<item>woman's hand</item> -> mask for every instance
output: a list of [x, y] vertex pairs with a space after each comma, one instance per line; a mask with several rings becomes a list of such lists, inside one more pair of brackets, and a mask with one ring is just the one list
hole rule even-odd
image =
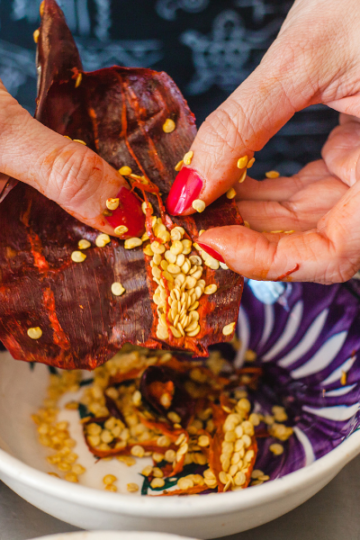
[[[290, 276], [292, 280], [331, 283], [348, 280], [360, 267], [360, 122], [360, 52], [360, 1], [353, 0], [297, 0], [289, 13], [277, 38], [256, 70], [202, 125], [191, 149], [194, 153], [190, 168], [185, 166], [178, 176], [167, 201], [169, 212], [176, 214], [193, 213], [192, 202], [199, 198], [208, 205], [234, 185], [237, 192], [240, 211], [253, 230], [243, 227], [213, 228], [201, 236], [201, 245], [216, 251], [232, 269], [250, 278], [273, 280]], [[323, 150], [323, 160], [310, 164], [291, 179], [282, 178], [260, 182], [247, 178], [243, 184], [237, 183], [246, 170], [237, 168], [238, 159], [246, 155], [249, 159], [298, 111], [315, 103], [323, 103], [343, 113], [341, 125], [333, 131]], [[296, 231], [292, 234], [268, 234], [275, 230]]]
[[[114, 236], [114, 228], [119, 225], [127, 226], [128, 232], [119, 236], [123, 238], [140, 235], [144, 225], [144, 216], [139, 202], [122, 176], [90, 149], [80, 143], [73, 142], [49, 129], [36, 120], [11, 97], [0, 80], [0, 187], [6, 178], [11, 177], [31, 185], [47, 197], [55, 201], [69, 213], [81, 221], [106, 233]], [[110, 225], [103, 213], [106, 208], [107, 198], [119, 198], [119, 207], [113, 214]]]

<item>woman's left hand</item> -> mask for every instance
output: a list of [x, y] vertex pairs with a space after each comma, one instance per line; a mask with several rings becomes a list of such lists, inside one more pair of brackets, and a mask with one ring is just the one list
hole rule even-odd
[[284, 269], [296, 269], [296, 281], [311, 281], [328, 284], [345, 281], [351, 278], [360, 266], [360, 120], [341, 114], [340, 124], [330, 135], [322, 151], [323, 159], [309, 164], [291, 178], [282, 177], [260, 181], [248, 178], [245, 183], [236, 185], [238, 207], [243, 218], [250, 223], [251, 230], [232, 226], [213, 229], [201, 236], [200, 240], [220, 254], [232, 269], [250, 278], [260, 280], [286, 280]]
[[[295, 0], [278, 36], [257, 68], [201, 126], [187, 158], [172, 187], [167, 202], [169, 213], [176, 215], [188, 215], [208, 205], [231, 188], [237, 191], [240, 211], [250, 223], [252, 230], [242, 227], [214, 227], [203, 234], [198, 243], [237, 272], [253, 279], [311, 281], [322, 283], [334, 283], [349, 280], [360, 267], [360, 43], [359, 39], [360, 5], [358, 0]], [[321, 103], [349, 116], [342, 117], [341, 124], [330, 136], [323, 150], [323, 161], [310, 164], [292, 179], [280, 178], [259, 183], [248, 178], [240, 187], [238, 181], [244, 179], [254, 152], [262, 148], [296, 112], [316, 103]], [[270, 233], [277, 230], [295, 230], [294, 234]]]

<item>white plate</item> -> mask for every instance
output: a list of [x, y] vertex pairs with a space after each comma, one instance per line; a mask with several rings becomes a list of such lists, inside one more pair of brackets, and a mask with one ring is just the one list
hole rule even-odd
[[[233, 534], [265, 523], [286, 513], [304, 502], [326, 485], [360, 450], [360, 431], [355, 432], [337, 448], [309, 466], [272, 482], [238, 492], [203, 496], [156, 498], [122, 493], [110, 493], [82, 485], [71, 484], [48, 475], [49, 466], [45, 460], [46, 449], [39, 446], [35, 427], [29, 417], [41, 404], [48, 381], [48, 372], [45, 366], [39, 365], [32, 371], [27, 363], [13, 361], [8, 353], [0, 353], [0, 478], [12, 489], [26, 500], [50, 515], [84, 529], [135, 530], [164, 532], [199, 538], [213, 538]], [[124, 467], [123, 475], [138, 475], [133, 469]], [[80, 463], [86, 459], [76, 447]], [[85, 477], [83, 482], [96, 483], [96, 478], [91, 476], [89, 481]], [[112, 462], [106, 462], [95, 466], [110, 466]]]
[[184, 540], [184, 538], [176, 535], [172, 535], [155, 533], [133, 532], [97, 531], [88, 532], [71, 533], [64, 533], [42, 537], [32, 540]]

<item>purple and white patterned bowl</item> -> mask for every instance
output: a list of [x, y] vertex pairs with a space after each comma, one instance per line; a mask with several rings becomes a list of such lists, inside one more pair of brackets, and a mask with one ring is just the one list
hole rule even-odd
[[[264, 377], [255, 397], [255, 403], [270, 412], [272, 404], [281, 402], [285, 405], [295, 434], [284, 445], [286, 451], [275, 459], [267, 449], [270, 439], [260, 440], [257, 466], [271, 476], [270, 482], [238, 492], [194, 497], [177, 497], [161, 498], [133, 496], [119, 493], [101, 492], [85, 485], [73, 485], [47, 475], [43, 449], [39, 448], [34, 427], [28, 418], [41, 403], [47, 384], [47, 369], [39, 365], [32, 372], [25, 363], [12, 361], [8, 353], [0, 353], [0, 478], [11, 488], [31, 503], [53, 516], [85, 529], [140, 530], [174, 533], [199, 538], [214, 538], [239, 532], [262, 524], [282, 515], [304, 502], [326, 485], [360, 451], [359, 400], [360, 366], [358, 356], [360, 345], [360, 282], [353, 280], [345, 284], [327, 287], [313, 284], [292, 284], [256, 282], [250, 280], [246, 283], [239, 319], [239, 336], [242, 344], [234, 361], [241, 366], [247, 348], [257, 352], [257, 362], [263, 367]], [[225, 345], [223, 351], [230, 352]]]

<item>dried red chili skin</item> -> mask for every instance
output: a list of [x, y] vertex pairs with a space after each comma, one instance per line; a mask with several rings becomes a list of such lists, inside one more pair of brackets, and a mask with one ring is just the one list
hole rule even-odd
[[[166, 366], [149, 366], [142, 375], [140, 383], [140, 391], [144, 402], [153, 410], [158, 414], [165, 416], [170, 412], [175, 412], [180, 418], [179, 422], [182, 427], [187, 427], [194, 413], [195, 407], [195, 401], [188, 393], [180, 382], [177, 372], [170, 369]], [[160, 396], [155, 395], [152, 391], [156, 383], [164, 385], [171, 382], [173, 386], [173, 393], [170, 406], [166, 409], [160, 402]]]
[[[224, 492], [224, 485], [220, 480], [219, 476], [223, 468], [220, 459], [222, 452], [222, 445], [225, 435], [223, 429], [226, 417], [227, 416], [222, 407], [212, 404], [211, 406], [213, 410], [213, 420], [217, 429], [211, 441], [208, 455], [209, 465], [210, 468], [215, 475], [218, 485], [218, 492]], [[251, 461], [248, 465], [248, 470], [245, 474], [246, 480], [242, 487], [245, 488], [249, 485], [253, 468], [255, 463], [258, 449], [255, 434], [251, 438], [251, 444], [246, 450], [253, 450], [254, 455]], [[221, 401], [224, 405], [224, 396], [221, 396]]]
[[[122, 242], [115, 238], [104, 248], [94, 248], [97, 231], [79, 222], [31, 187], [20, 183], [7, 194], [0, 207], [0, 339], [16, 359], [40, 362], [67, 369], [79, 368], [92, 369], [105, 362], [127, 342], [151, 348], [171, 348], [156, 338], [156, 310], [152, 298], [156, 285], [153, 281], [141, 247], [133, 250], [125, 250]], [[195, 120], [180, 92], [169, 76], [148, 69], [115, 67], [84, 74], [78, 51], [61, 11], [54, 0], [45, 0], [38, 44], [39, 92], [37, 100], [36, 118], [58, 133], [82, 140], [115, 168], [128, 164], [136, 174], [144, 175], [159, 187], [165, 200], [176, 174], [174, 167], [188, 149], [196, 133]], [[191, 351], [197, 356], [207, 356], [207, 346], [226, 340], [221, 328], [237, 319], [244, 279], [230, 271], [220, 270], [216, 272], [206, 268], [204, 280], [209, 278], [218, 285], [217, 294], [201, 298], [199, 308], [201, 331], [197, 337], [176, 341], [176, 348]], [[243, 224], [234, 202], [222, 197], [202, 214], [192, 217], [175, 219], [196, 242], [199, 230], [218, 225]], [[94, 246], [86, 251], [86, 261], [80, 264], [73, 263], [70, 257], [81, 238], [87, 238]], [[113, 296], [110, 288], [113, 281], [121, 281], [127, 292], [121, 297]], [[44, 333], [39, 340], [33, 341], [27, 335], [27, 328], [39, 325]], [[170, 134], [164, 133], [162, 126], [168, 117], [175, 121], [176, 129]], [[76, 85], [81, 72], [81, 84]]]

